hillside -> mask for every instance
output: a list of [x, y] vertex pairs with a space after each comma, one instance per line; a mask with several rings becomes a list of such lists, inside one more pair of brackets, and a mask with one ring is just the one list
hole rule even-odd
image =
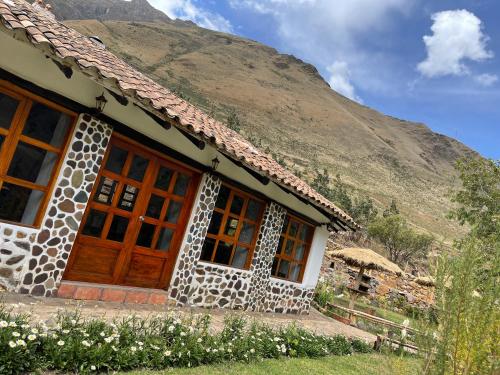
[[118, 0], [53, 0], [54, 13], [72, 27], [87, 35], [98, 35], [109, 49], [165, 86], [175, 90], [219, 119], [224, 120], [233, 108], [242, 121], [242, 133], [259, 146], [283, 157], [291, 170], [299, 170], [311, 179], [315, 171], [326, 167], [332, 176], [339, 172], [356, 194], [370, 195], [380, 207], [387, 205], [394, 196], [401, 210], [416, 226], [448, 238], [456, 234], [459, 229], [444, 217], [451, 205], [446, 196], [455, 182], [454, 161], [462, 156], [476, 153], [452, 138], [434, 133], [427, 126], [390, 117], [345, 98], [331, 89], [314, 67], [292, 56], [280, 54], [274, 49], [247, 39], [200, 28], [190, 22], [176, 21], [160, 17], [145, 0], [126, 2]]

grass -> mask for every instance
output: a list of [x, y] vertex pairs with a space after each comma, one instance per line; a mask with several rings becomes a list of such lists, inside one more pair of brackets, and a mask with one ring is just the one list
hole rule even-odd
[[416, 375], [418, 372], [419, 360], [414, 358], [400, 358], [392, 355], [386, 356], [379, 354], [357, 354], [350, 356], [334, 356], [317, 359], [294, 359], [266, 360], [249, 364], [239, 363], [209, 366], [203, 366], [195, 368], [170, 369], [165, 371], [139, 371], [128, 373], [126, 375], [158, 375], [162, 374], [177, 375], [252, 375], [260, 374], [273, 375], [305, 374], [326, 375], [356, 375], [360, 374], [367, 375]]

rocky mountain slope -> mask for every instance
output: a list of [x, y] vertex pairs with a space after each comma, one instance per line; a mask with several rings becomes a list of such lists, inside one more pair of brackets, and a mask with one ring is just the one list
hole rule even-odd
[[457, 179], [452, 165], [458, 157], [477, 154], [454, 139], [432, 132], [427, 126], [390, 117], [348, 99], [332, 90], [313, 66], [289, 55], [284, 55], [272, 48], [244, 38], [203, 29], [189, 22], [171, 20], [148, 4], [146, 0], [123, 1], [119, 0], [51, 0], [56, 16], [72, 27], [87, 35], [98, 35], [109, 49], [165, 86], [175, 90], [219, 119], [224, 120], [233, 109], [242, 122], [242, 133], [259, 146], [284, 158], [289, 168], [303, 173], [306, 178], [312, 178], [315, 171], [326, 167], [332, 176], [338, 173], [352, 187], [354, 194], [370, 195], [380, 207], [387, 206], [391, 198], [395, 198], [401, 210], [415, 226], [448, 238], [457, 234], [458, 227], [444, 218], [451, 205], [446, 195]]

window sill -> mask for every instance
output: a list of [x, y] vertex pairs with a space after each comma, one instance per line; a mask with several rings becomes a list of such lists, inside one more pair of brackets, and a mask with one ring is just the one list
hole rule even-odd
[[296, 287], [303, 287], [304, 285], [303, 280], [301, 281], [292, 281], [285, 279], [277, 277], [271, 276], [271, 278], [270, 278], [272, 282], [276, 282], [276, 283], [280, 282], [285, 284], [292, 285]]
[[15, 230], [19, 230], [19, 228], [22, 228], [31, 232], [34, 232], [40, 230], [41, 226], [42, 225], [31, 225], [14, 222], [6, 220], [1, 220], [0, 218], [0, 226], [5, 226], [18, 228]]

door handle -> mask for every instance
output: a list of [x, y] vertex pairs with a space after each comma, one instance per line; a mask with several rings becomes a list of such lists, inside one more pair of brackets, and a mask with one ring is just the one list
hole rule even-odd
[[145, 219], [144, 216], [140, 216], [139, 219], [140, 222], [144, 222]]

